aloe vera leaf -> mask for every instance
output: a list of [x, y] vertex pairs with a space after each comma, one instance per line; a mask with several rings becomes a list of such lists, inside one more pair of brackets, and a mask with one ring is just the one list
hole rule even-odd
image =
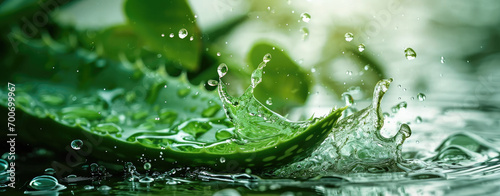
[[[142, 158], [155, 159], [161, 163], [156, 166], [168, 168], [182, 166], [204, 166], [226, 171], [232, 168], [252, 168], [256, 170], [275, 167], [288, 162], [305, 158], [327, 135], [343, 110], [338, 110], [290, 135], [273, 136], [254, 142], [243, 143], [235, 139], [217, 140], [215, 136], [218, 130], [230, 130], [234, 127], [221, 110], [223, 104], [214, 92], [207, 92], [203, 87], [190, 85], [185, 76], [171, 77], [161, 72], [153, 72], [148, 70], [139, 62], [132, 64], [125, 61], [120, 63], [102, 59], [105, 63], [101, 66], [91, 63], [85, 65], [89, 73], [95, 73], [87, 78], [79, 76], [81, 64], [84, 52], [80, 50], [71, 51], [55, 50], [42, 41], [32, 40], [24, 40], [25, 45], [20, 51], [28, 54], [29, 58], [19, 59], [17, 70], [10, 70], [16, 87], [19, 129], [23, 132], [21, 138], [33, 145], [41, 145], [64, 151], [74, 138], [84, 140], [83, 150], [76, 153], [110, 162], [123, 161], [136, 162]], [[33, 59], [50, 61], [47, 55], [61, 60], [53, 64], [57, 69], [45, 66], [34, 67]], [[254, 101], [251, 106], [264, 107], [252, 97]], [[7, 103], [2, 99], [2, 110], [6, 109]], [[2, 90], [1, 97], [7, 96], [6, 90]], [[259, 119], [247, 118], [251, 121]]]

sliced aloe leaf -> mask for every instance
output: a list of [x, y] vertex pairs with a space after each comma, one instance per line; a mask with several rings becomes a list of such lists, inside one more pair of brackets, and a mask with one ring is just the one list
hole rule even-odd
[[[233, 100], [240, 100], [239, 107], [233, 107], [224, 92], [224, 83], [220, 81], [219, 92], [222, 102], [215, 92], [206, 91], [202, 86], [192, 86], [184, 75], [177, 77], [168, 76], [162, 69], [153, 72], [145, 68], [141, 62], [130, 63], [123, 58], [122, 63], [97, 58], [89, 62], [84, 50], [55, 50], [46, 42], [38, 40], [20, 40], [23, 44], [18, 55], [26, 57], [17, 59], [17, 69], [9, 70], [11, 77], [6, 79], [16, 84], [16, 119], [19, 138], [33, 145], [50, 147], [56, 151], [66, 151], [84, 157], [88, 156], [107, 162], [125, 161], [138, 162], [142, 159], [156, 160], [159, 167], [168, 168], [183, 166], [205, 166], [221, 171], [232, 171], [243, 168], [250, 168], [257, 170], [276, 167], [288, 162], [304, 158], [324, 140], [341, 114], [342, 109], [335, 111], [320, 120], [302, 122], [291, 122], [268, 109], [250, 94], [260, 81], [257, 77], [258, 73], [262, 74], [262, 65], [252, 75], [253, 84], [249, 93]], [[7, 88], [1, 88], [1, 111], [7, 112]], [[72, 141], [77, 139], [83, 140], [81, 150], [75, 151], [69, 148]], [[247, 113], [255, 108], [266, 114], [262, 116]], [[52, 58], [61, 59], [48, 66], [36, 66], [45, 63], [50, 62]], [[252, 136], [253, 131], [263, 136], [257, 138]], [[74, 159], [71, 164], [76, 164], [84, 159]], [[105, 61], [101, 64], [93, 63], [95, 61]], [[224, 115], [223, 106], [228, 114]], [[275, 130], [284, 130], [277, 134]], [[271, 122], [264, 122], [266, 118]]]

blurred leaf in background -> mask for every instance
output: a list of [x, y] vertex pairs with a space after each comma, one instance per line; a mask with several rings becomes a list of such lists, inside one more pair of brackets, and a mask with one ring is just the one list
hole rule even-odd
[[248, 55], [248, 60], [253, 69], [256, 69], [263, 59], [266, 54], [270, 54], [271, 58], [264, 69], [265, 73], [262, 82], [255, 90], [255, 96], [260, 100], [267, 103], [267, 106], [272, 109], [276, 110], [287, 107], [299, 106], [304, 104], [311, 90], [312, 80], [309, 73], [300, 67], [286, 54], [281, 50], [283, 49], [264, 43], [257, 43], [251, 50]]
[[146, 41], [146, 45], [148, 49], [155, 51], [169, 59], [179, 62], [187, 69], [191, 71], [195, 71], [199, 68], [201, 49], [200, 31], [196, 24], [196, 19], [186, 1], [172, 0], [153, 0], [145, 2], [138, 0], [127, 0], [125, 4], [125, 12], [130, 24], [134, 27], [135, 31]]

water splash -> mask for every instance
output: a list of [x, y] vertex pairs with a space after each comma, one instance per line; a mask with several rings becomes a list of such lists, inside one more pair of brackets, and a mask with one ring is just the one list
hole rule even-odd
[[375, 88], [371, 105], [366, 108], [347, 117], [338, 122], [333, 131], [321, 145], [313, 152], [311, 156], [301, 161], [290, 164], [277, 170], [274, 174], [281, 176], [309, 176], [324, 175], [330, 173], [369, 172], [374, 171], [392, 171], [401, 170], [396, 164], [401, 161], [401, 147], [403, 143], [411, 134], [411, 130], [408, 125], [402, 124], [398, 132], [395, 136], [388, 138], [381, 135], [381, 130], [384, 123], [384, 117], [380, 105], [383, 96], [387, 91], [392, 79], [386, 79], [378, 82]]
[[[232, 97], [227, 93], [226, 84], [222, 81], [222, 77], [220, 77], [218, 87], [219, 95], [223, 103], [223, 107], [226, 113], [226, 115], [233, 123], [235, 127], [234, 133], [237, 140], [245, 143], [278, 136], [291, 136], [305, 129], [312, 122], [293, 122], [267, 108], [254, 97], [253, 92], [254, 90], [262, 80], [263, 69], [271, 59], [270, 54], [266, 54], [263, 58], [263, 60], [253, 72], [251, 76], [251, 86], [247, 88], [245, 92], [239, 97]], [[219, 76], [221, 76], [220, 71], [219, 72]]]

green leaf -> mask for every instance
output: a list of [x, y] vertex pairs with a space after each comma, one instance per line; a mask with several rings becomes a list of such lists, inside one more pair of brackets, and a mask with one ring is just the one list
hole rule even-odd
[[130, 26], [118, 26], [109, 28], [102, 32], [96, 35], [95, 42], [98, 52], [101, 50], [103, 56], [105, 56], [117, 60], [121, 54], [125, 54], [126, 57], [130, 57], [127, 59], [133, 60], [137, 59], [141, 57], [141, 49], [144, 45], [143, 41], [138, 36]]
[[253, 47], [248, 56], [248, 60], [253, 68], [256, 68], [263, 60], [264, 55], [268, 53], [272, 56], [271, 60], [267, 64], [263, 78], [263, 80], [255, 90], [255, 96], [262, 101], [267, 101], [270, 97], [272, 101], [272, 105], [267, 105], [272, 109], [276, 110], [277, 109], [300, 105], [304, 104], [310, 91], [312, 81], [309, 73], [301, 68], [286, 54], [282, 52], [280, 48], [272, 46], [266, 43], [259, 43]]
[[[195, 20], [194, 16], [186, 1], [176, 0], [153, 0], [145, 2], [138, 0], [128, 0], [125, 4], [125, 12], [130, 24], [134, 27], [135, 31], [145, 40], [149, 50], [157, 52], [174, 61], [180, 62], [182, 66], [191, 71], [197, 70], [199, 66], [201, 47], [200, 32]], [[179, 37], [180, 31], [185, 29], [187, 32], [187, 37]]]

